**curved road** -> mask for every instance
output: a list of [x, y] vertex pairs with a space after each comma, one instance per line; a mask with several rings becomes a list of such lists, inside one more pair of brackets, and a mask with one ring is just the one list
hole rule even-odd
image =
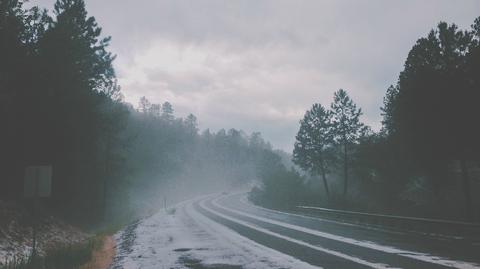
[[425, 235], [414, 233], [398, 232], [344, 223], [318, 218], [275, 211], [255, 206], [247, 201], [244, 194], [233, 194], [206, 198], [192, 202], [193, 209], [208, 218], [259, 244], [291, 256], [315, 266], [326, 268], [480, 268], [480, 238], [460, 238]]

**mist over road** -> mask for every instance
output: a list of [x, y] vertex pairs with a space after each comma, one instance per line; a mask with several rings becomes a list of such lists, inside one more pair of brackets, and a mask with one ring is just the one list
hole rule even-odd
[[194, 199], [178, 204], [170, 214], [162, 212], [130, 226], [117, 236], [119, 249], [115, 264], [111, 268], [157, 268], [161, 265], [167, 268], [359, 268], [480, 268], [480, 238], [467, 238], [394, 231], [281, 212], [258, 207], [247, 201], [245, 193], [240, 194], [216, 195]]

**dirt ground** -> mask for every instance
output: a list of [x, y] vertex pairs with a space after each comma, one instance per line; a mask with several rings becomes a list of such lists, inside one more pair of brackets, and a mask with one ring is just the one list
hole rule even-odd
[[92, 260], [88, 263], [80, 267], [80, 269], [107, 269], [110, 265], [112, 262], [115, 255], [115, 241], [112, 236], [105, 236], [102, 248], [94, 252], [93, 255]]

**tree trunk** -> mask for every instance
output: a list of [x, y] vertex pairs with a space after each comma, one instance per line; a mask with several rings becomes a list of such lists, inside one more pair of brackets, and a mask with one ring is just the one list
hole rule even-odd
[[461, 159], [460, 163], [461, 169], [462, 180], [463, 190], [465, 198], [466, 214], [466, 219], [469, 221], [473, 221], [472, 214], [472, 202], [470, 192], [470, 185], [468, 171], [465, 159]]
[[327, 197], [328, 200], [329, 198], [329, 190], [326, 176], [324, 164], [322, 162], [321, 169], [322, 177], [324, 185], [325, 190]]
[[102, 221], [105, 222], [106, 222], [107, 218], [107, 194], [108, 196], [107, 187], [108, 189], [107, 177], [104, 177], [103, 182], [103, 193], [102, 210]]
[[348, 188], [348, 162], [347, 147], [347, 143], [345, 140], [344, 145], [344, 190], [343, 195], [346, 196]]
[[103, 188], [102, 215], [103, 213], [102, 219], [105, 223], [107, 220], [107, 213], [108, 207], [107, 209], [108, 198], [107, 200], [108, 192], [108, 181], [110, 174], [110, 138], [107, 138], [106, 144], [105, 155], [104, 171], [103, 182]]

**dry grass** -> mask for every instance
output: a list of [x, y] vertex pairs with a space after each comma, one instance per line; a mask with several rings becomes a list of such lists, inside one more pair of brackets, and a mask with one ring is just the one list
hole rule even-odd
[[107, 269], [112, 262], [115, 255], [115, 242], [112, 236], [103, 236], [103, 241], [100, 248], [94, 250], [91, 261], [86, 264], [81, 266], [80, 269]]

